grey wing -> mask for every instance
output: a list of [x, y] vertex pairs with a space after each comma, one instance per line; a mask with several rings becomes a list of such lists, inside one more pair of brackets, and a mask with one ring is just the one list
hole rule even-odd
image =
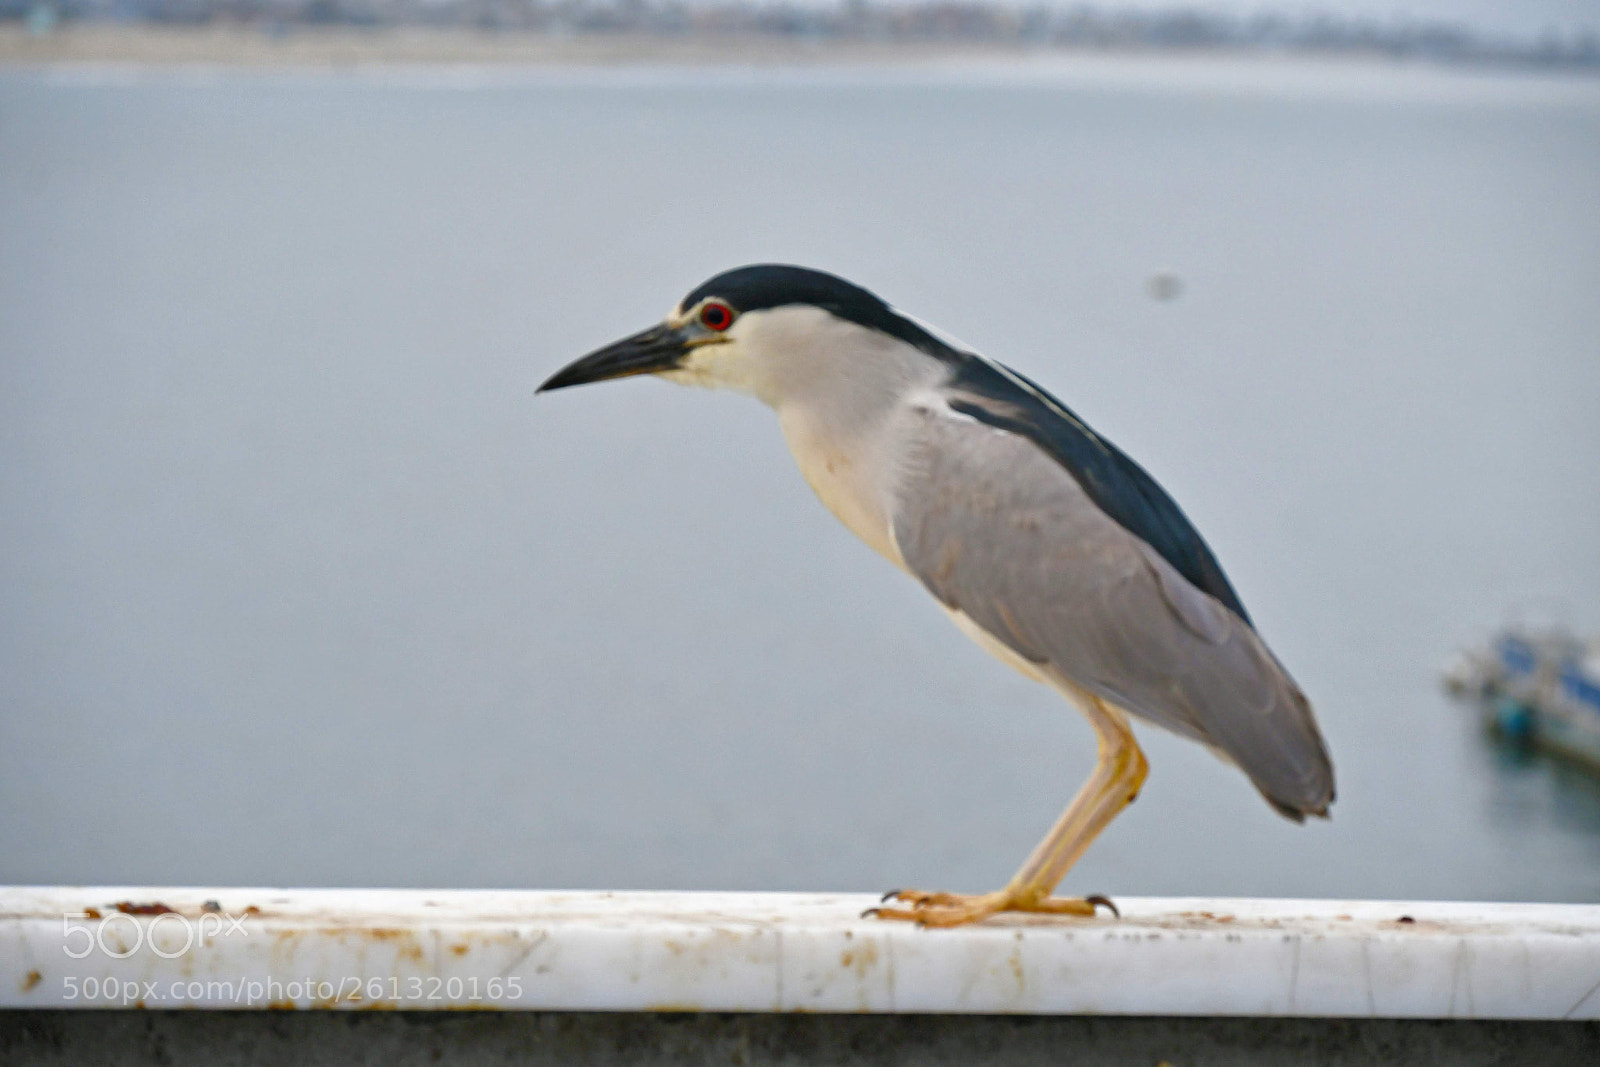
[[1331, 763], [1306, 698], [1251, 627], [1209, 595], [1195, 588], [1152, 548], [1099, 510], [1068, 470], [1027, 439], [933, 405], [911, 409], [900, 432], [903, 461], [891, 526], [904, 563], [947, 607], [958, 611], [1048, 676], [1058, 676], [1152, 723], [1214, 747], [1242, 768], [1270, 803], [1290, 818], [1325, 813], [1334, 791]]

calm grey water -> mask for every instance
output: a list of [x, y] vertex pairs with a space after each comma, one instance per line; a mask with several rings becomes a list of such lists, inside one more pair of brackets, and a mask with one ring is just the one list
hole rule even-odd
[[[1162, 479], [1210, 539], [1264, 632], [1315, 701], [1340, 773], [1334, 820], [1298, 828], [1274, 816], [1238, 774], [1194, 746], [1149, 732], [1150, 784], [1066, 882], [1081, 892], [1600, 900], [1600, 786], [1550, 763], [1505, 760], [1437, 689], [1437, 670], [1452, 650], [1521, 612], [1600, 627], [1600, 84], [1366, 69], [1104, 63], [1089, 68], [380, 74], [0, 72], [0, 881], [815, 889], [991, 888], [1007, 877], [1089, 772], [1093, 738], [1072, 708], [969, 646], [919, 588], [837, 527], [795, 473], [769, 412], [750, 401], [640, 380], [537, 398], [532, 387], [565, 360], [651, 322], [706, 274], [751, 260], [789, 260], [837, 270], [1043, 382]], [[1182, 279], [1176, 300], [1150, 297], [1158, 272]]]

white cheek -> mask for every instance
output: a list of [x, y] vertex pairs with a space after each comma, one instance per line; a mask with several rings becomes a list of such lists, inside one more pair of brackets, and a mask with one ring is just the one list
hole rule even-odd
[[679, 367], [662, 373], [662, 377], [686, 385], [729, 388], [744, 392], [752, 392], [749, 362], [741, 355], [735, 343], [704, 345], [693, 349]]
[[686, 385], [728, 389], [755, 396], [771, 404], [769, 375], [763, 373], [762, 362], [748, 335], [752, 324], [740, 320], [728, 331], [723, 342], [700, 345], [692, 349], [679, 367], [662, 373], [662, 377]]
[[705, 360], [698, 358], [698, 353], [693, 353], [679, 366], [670, 370], [659, 372], [658, 377], [683, 385], [710, 388], [720, 385]]

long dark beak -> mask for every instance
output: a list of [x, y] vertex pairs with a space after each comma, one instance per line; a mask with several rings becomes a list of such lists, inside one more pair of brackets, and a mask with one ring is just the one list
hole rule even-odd
[[586, 355], [557, 372], [541, 385], [536, 392], [542, 392], [622, 377], [659, 372], [679, 366], [690, 349], [685, 329], [660, 324]]

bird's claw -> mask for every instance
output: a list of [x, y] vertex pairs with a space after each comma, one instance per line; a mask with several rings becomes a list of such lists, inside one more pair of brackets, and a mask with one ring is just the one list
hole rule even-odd
[[950, 892], [933, 892], [916, 890], [898, 889], [885, 894], [879, 899], [882, 904], [892, 900], [908, 904], [914, 909], [922, 909], [931, 906], [947, 906], [963, 904], [968, 898]]
[[1120, 911], [1113, 901], [1109, 897], [1102, 894], [1093, 894], [1085, 897], [1085, 902], [1096, 907], [1103, 906], [1112, 913], [1113, 916], [1120, 919]]

